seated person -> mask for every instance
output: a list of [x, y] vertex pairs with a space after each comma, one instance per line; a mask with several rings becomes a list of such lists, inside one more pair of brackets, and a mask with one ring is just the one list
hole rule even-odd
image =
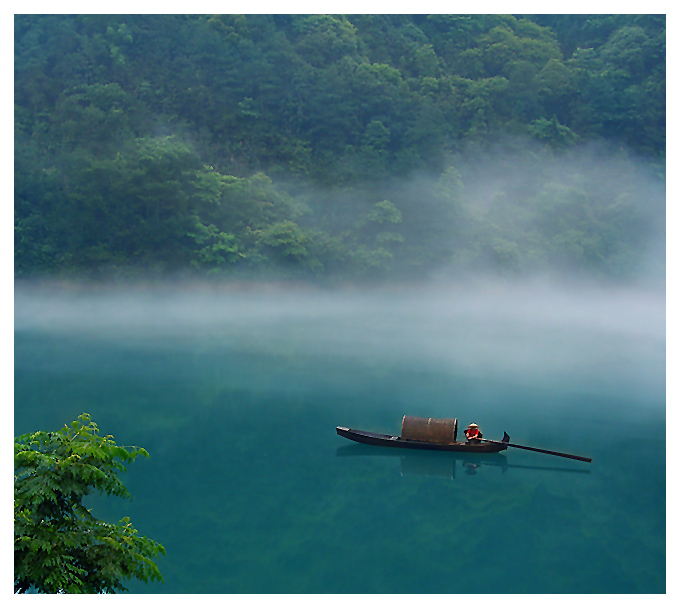
[[468, 427], [464, 432], [464, 433], [468, 442], [480, 443], [479, 442], [483, 437], [482, 433], [477, 424], [471, 423]]

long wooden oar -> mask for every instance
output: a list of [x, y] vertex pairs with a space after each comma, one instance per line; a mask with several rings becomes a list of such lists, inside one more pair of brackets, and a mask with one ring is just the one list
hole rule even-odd
[[504, 437], [504, 441], [491, 440], [487, 439], [482, 439], [480, 440], [494, 443], [508, 445], [506, 446], [542, 453], [577, 460], [592, 463], [592, 459], [590, 458], [547, 450], [525, 446], [509, 443], [509, 436], [505, 432]]

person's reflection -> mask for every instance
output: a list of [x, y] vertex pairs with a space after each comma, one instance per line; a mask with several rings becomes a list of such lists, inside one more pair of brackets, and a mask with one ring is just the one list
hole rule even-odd
[[466, 474], [471, 475], [475, 475], [479, 466], [479, 465], [468, 461], [463, 463], [463, 466]]

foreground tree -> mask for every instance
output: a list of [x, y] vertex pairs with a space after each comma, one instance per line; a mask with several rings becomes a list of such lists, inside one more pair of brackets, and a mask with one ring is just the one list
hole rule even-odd
[[14, 534], [14, 576], [15, 592], [23, 593], [32, 588], [42, 593], [113, 593], [127, 590], [120, 581], [134, 577], [145, 582], [164, 579], [152, 559], [165, 552], [164, 547], [151, 539], [139, 537], [126, 516], [117, 524], [109, 524], [95, 518], [83, 504], [83, 499], [94, 491], [129, 498], [130, 494], [118, 477], [119, 471], [125, 471], [124, 462], [132, 462], [138, 455], [149, 456], [143, 448], [117, 446], [110, 435], [102, 437], [88, 414], [83, 414], [75, 421], [56, 432], [39, 431], [15, 437]]

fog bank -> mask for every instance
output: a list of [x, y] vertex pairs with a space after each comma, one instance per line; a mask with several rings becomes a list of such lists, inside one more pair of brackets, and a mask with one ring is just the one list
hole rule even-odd
[[271, 285], [199, 284], [127, 288], [68, 288], [17, 284], [15, 292], [15, 331], [79, 337], [97, 341], [123, 341], [139, 349], [184, 350], [194, 348], [229, 349], [246, 354], [301, 359], [313, 367], [313, 357], [353, 358], [373, 366], [387, 365], [482, 377], [487, 374], [502, 374], [531, 383], [553, 378], [586, 377], [597, 383], [625, 377], [641, 390], [663, 391], [665, 383], [665, 294], [661, 291], [576, 284], [562, 285], [536, 282], [456, 283], [384, 288], [323, 290], [309, 287], [286, 288]]

